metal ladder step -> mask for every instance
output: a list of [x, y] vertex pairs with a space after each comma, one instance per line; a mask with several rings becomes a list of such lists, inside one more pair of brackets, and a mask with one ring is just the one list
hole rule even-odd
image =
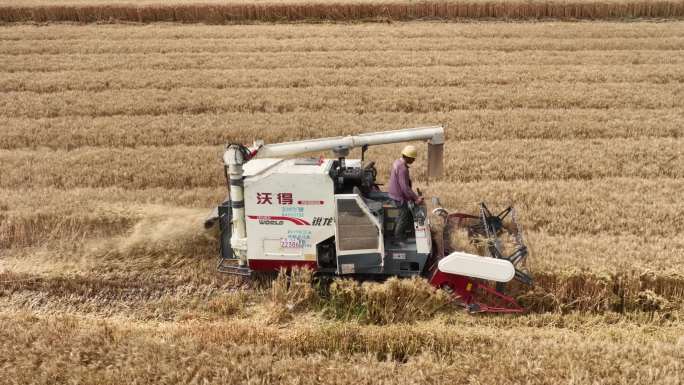
[[220, 257], [219, 262], [217, 267], [217, 271], [227, 274], [247, 277], [251, 277], [251, 270], [249, 267], [237, 265], [238, 259], [232, 258], [224, 258]]

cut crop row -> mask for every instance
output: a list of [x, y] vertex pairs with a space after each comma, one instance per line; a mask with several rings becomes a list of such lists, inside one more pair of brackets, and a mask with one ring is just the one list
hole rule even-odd
[[[683, 178], [682, 139], [661, 138], [635, 140], [629, 139], [563, 140], [519, 140], [448, 142], [445, 155], [446, 180], [454, 183], [486, 180], [529, 181], [577, 179], [594, 179], [610, 177], [667, 178]], [[174, 146], [170, 147], [141, 147], [129, 149], [99, 148], [81, 148], [73, 151], [51, 150], [0, 150], [2, 169], [0, 176], [0, 187], [21, 189], [43, 187], [73, 188], [77, 187], [178, 188], [215, 187], [225, 183], [222, 167], [221, 148], [217, 146]], [[389, 165], [400, 151], [400, 146], [394, 145], [381, 152], [371, 152], [383, 180], [387, 174]], [[424, 180], [424, 168], [416, 168], [414, 178]], [[418, 162], [424, 163], [426, 153], [420, 153]]]
[[517, 108], [540, 109], [609, 109], [616, 108], [659, 109], [684, 107], [683, 88], [678, 84], [609, 83], [604, 84], [556, 83], [550, 88], [546, 82], [534, 82], [522, 84], [497, 85], [484, 88], [480, 85], [468, 85], [460, 87], [340, 87], [208, 89], [198, 88], [177, 88], [171, 93], [161, 90], [144, 89], [138, 90], [107, 90], [99, 92], [68, 91], [46, 94], [27, 92], [9, 92], [0, 94], [0, 109], [5, 117], [28, 117], [32, 118], [70, 116], [152, 115], [163, 115], [173, 113], [199, 113], [240, 112], [246, 114], [265, 112], [272, 113], [309, 112], [352, 112], [359, 114], [382, 112], [424, 113], [476, 109], [513, 109]]
[[209, 89], [248, 88], [365, 87], [459, 87], [475, 85], [485, 87], [544, 82], [546, 87], [554, 88], [564, 83], [584, 83], [595, 84], [610, 83], [679, 84], [684, 83], [684, 67], [680, 65], [662, 65], [580, 66], [512, 66], [508, 65], [475, 67], [467, 71], [454, 67], [395, 67], [391, 68], [375, 67], [360, 69], [311, 68], [264, 70], [249, 69], [233, 70], [177, 70], [171, 71], [155, 70], [99, 71], [71, 71], [40, 73], [24, 72], [5, 75], [0, 81], [0, 92], [29, 91], [40, 93], [51, 93], [72, 90], [101, 92], [107, 90], [153, 89], [168, 90], [183, 88], [205, 88]]
[[[178, 40], [211, 39], [235, 40], [240, 39], [263, 39], [282, 40], [308, 38], [374, 39], [459, 38], [480, 39], [497, 38], [506, 39], [538, 36], [563, 40], [586, 39], [684, 37], [683, 22], [672, 21], [665, 23], [640, 22], [620, 23], [597, 22], [591, 23], [567, 23], [555, 21], [553, 22], [521, 23], [443, 23], [439, 22], [397, 23], [390, 25], [373, 23], [365, 24], [340, 24], [330, 23], [279, 25], [263, 24], [232, 26], [210, 26], [198, 24], [180, 26], [172, 24], [130, 25], [124, 27], [104, 24], [92, 25], [46, 24], [38, 28], [30, 24], [18, 24], [4, 29], [0, 41], [41, 40], [143, 40], [174, 39]], [[11, 0], [14, 4], [22, 0]]]
[[0, 118], [4, 132], [0, 139], [0, 149], [48, 147], [54, 149], [74, 149], [85, 146], [106, 147], [172, 146], [181, 144], [190, 146], [221, 145], [230, 142], [251, 144], [254, 139], [264, 139], [268, 144], [310, 137], [336, 136], [412, 127], [419, 125], [444, 124], [448, 140], [561, 139], [581, 139], [659, 137], [681, 138], [684, 134], [683, 108], [657, 110], [641, 109], [571, 109], [466, 110], [441, 113], [415, 113], [387, 112], [358, 114], [351, 112], [329, 112], [257, 113], [251, 114], [227, 113], [172, 114], [156, 116], [139, 115], [135, 116], [119, 115], [100, 117], [70, 116], [51, 118]]
[[32, 41], [30, 45], [23, 41], [3, 41], [0, 47], [0, 53], [10, 55], [41, 54], [46, 55], [81, 54], [131, 54], [152, 52], [163, 53], [201, 53], [290, 52], [333, 52], [346, 51], [350, 52], [410, 50], [416, 53], [435, 51], [502, 51], [506, 52], [523, 51], [565, 51], [572, 52], [590, 50], [615, 51], [628, 51], [640, 49], [678, 51], [684, 46], [684, 37], [642, 38], [569, 39], [564, 40], [534, 36], [530, 37], [508, 39], [494, 38], [473, 39], [452, 37], [406, 39], [384, 38], [374, 40], [347, 38], [303, 38], [284, 40], [262, 39], [258, 38], [234, 41], [226, 40], [198, 39], [189, 44], [184, 40], [136, 40], [133, 44], [127, 41], [93, 40], [65, 40], [56, 45], [54, 41]]
[[30, 72], [93, 71], [126, 70], [197, 70], [284, 69], [355, 69], [362, 71], [368, 68], [382, 67], [392, 71], [404, 67], [442, 67], [455, 67], [465, 72], [485, 66], [501, 66], [503, 62], [510, 65], [545, 66], [584, 65], [592, 66], [633, 65], [636, 71], [643, 65], [684, 65], [684, 54], [680, 51], [641, 49], [620, 51], [504, 51], [426, 51], [415, 54], [410, 50], [376, 51], [276, 52], [213, 53], [209, 52], [181, 53], [167, 53], [153, 52], [122, 54], [61, 54], [47, 55], [35, 54], [9, 55], [0, 53], [0, 68], [5, 72]]

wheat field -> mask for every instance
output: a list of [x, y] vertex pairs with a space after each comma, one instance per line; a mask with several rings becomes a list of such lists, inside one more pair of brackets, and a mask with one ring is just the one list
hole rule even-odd
[[348, 0], [344, 1], [328, 0], [313, 1], [299, 0], [259, 0], [252, 2], [241, 0], [218, 1], [184, 0], [164, 2], [145, 0], [141, 1], [69, 0], [25, 0], [13, 1], [1, 0], [0, 5], [0, 23], [121, 23], [153, 23], [164, 22], [220, 24], [269, 23], [372, 22], [384, 22], [422, 20], [467, 21], [484, 19], [493, 20], [611, 20], [654, 19], [681, 20], [684, 16], [684, 2], [680, 0], [547, 0], [539, 1], [503, 0], [431, 0], [422, 1], [402, 0]]
[[[351, 24], [270, 24], [219, 26], [166, 24], [48, 25], [11, 24], [0, 28], [0, 384], [56, 383], [433, 384], [681, 384], [684, 380], [684, 201], [684, 21], [641, 22], [511, 22]], [[444, 179], [426, 181], [424, 150], [412, 171], [416, 185], [454, 210], [473, 211], [481, 200], [494, 207], [517, 206], [531, 252], [530, 266], [537, 279], [536, 289], [513, 288], [530, 313], [518, 316], [471, 316], [452, 306], [419, 282], [405, 281], [370, 286], [337, 281], [331, 301], [319, 298], [302, 276], [300, 285], [252, 286], [215, 272], [216, 238], [202, 229], [202, 221], [226, 193], [220, 154], [226, 141], [284, 141], [443, 123], [447, 130]], [[401, 146], [372, 147], [366, 155], [377, 162], [382, 183]], [[31, 0], [18, 5], [41, 5]]]

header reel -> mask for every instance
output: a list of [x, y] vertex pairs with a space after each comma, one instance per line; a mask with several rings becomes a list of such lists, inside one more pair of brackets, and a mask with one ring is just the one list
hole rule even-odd
[[[450, 213], [442, 207], [438, 207], [433, 210], [433, 214], [440, 216], [444, 221], [443, 241], [436, 252], [438, 260], [454, 252], [464, 251], [459, 249], [452, 244], [453, 235], [461, 230], [465, 233], [467, 245], [477, 250], [476, 254], [497, 259], [505, 260], [511, 263], [516, 271], [513, 279], [525, 285], [532, 285], [533, 279], [527, 268], [528, 249], [524, 241], [521, 227], [517, 220], [516, 212], [513, 207], [509, 207], [494, 215], [484, 203], [480, 203], [478, 215], [462, 213]], [[485, 281], [480, 281], [472, 293], [460, 293], [464, 304], [470, 312], [523, 312], [515, 300], [506, 294], [506, 283], [498, 282], [493, 287]]]

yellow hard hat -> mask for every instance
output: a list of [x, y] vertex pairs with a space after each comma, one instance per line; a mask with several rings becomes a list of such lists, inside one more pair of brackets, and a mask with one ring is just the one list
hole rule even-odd
[[415, 146], [411, 145], [406, 145], [408, 146], [405, 146], [401, 153], [402, 155], [406, 157], [415, 159], [417, 156], [417, 150]]

